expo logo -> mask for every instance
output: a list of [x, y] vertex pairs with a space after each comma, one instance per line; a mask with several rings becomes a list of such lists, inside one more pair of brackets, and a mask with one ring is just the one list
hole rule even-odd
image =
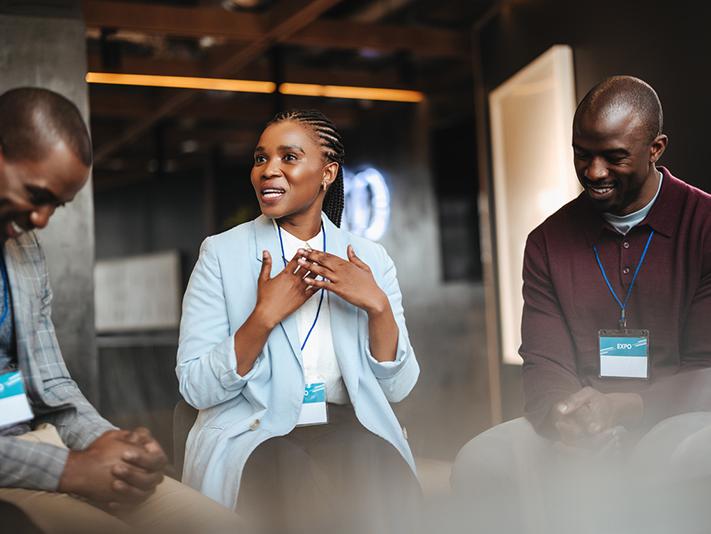
[[631, 350], [633, 347], [634, 346], [630, 343], [617, 343], [617, 349], [620, 350]]

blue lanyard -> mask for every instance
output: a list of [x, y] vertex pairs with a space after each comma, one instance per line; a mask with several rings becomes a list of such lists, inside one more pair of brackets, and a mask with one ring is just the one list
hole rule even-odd
[[[310, 336], [317, 323], [322, 305], [323, 300], [324, 296], [324, 289], [319, 290], [321, 293], [317, 310], [314, 320], [301, 346], [300, 350], [303, 351]], [[287, 262], [285, 255], [284, 248], [280, 226], [275, 222], [276, 226], [277, 226], [280, 243], [283, 262], [286, 268]], [[323, 236], [323, 252], [326, 252], [326, 234], [324, 226], [322, 221], [321, 229]]]
[[0, 248], [0, 269], [2, 272], [3, 296], [3, 310], [0, 316], [0, 327], [3, 325], [8, 316], [9, 312], [9, 285], [7, 271], [4, 258], [4, 252], [3, 248]]
[[654, 230], [652, 230], [645, 245], [631, 282], [628, 289], [623, 303], [619, 298], [615, 292], [607, 276], [604, 268], [601, 262], [596, 245], [592, 245], [598, 265], [609, 290], [621, 309], [621, 314], [619, 322], [620, 328], [624, 329], [627, 327], [625, 309], [630, 297], [633, 288], [645, 258], [654, 234]]

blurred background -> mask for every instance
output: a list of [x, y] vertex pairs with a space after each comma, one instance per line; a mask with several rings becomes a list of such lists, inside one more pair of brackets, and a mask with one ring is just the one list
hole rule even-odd
[[346, 138], [346, 223], [351, 230], [383, 243], [397, 265], [409, 330], [423, 372], [412, 395], [396, 407], [416, 457], [446, 478], [447, 468], [462, 445], [489, 426], [521, 415], [520, 368], [516, 353], [520, 307], [520, 262], [526, 233], [576, 193], [569, 143], [570, 121], [576, 103], [599, 80], [614, 73], [640, 76], [659, 91], [671, 143], [663, 161], [675, 175], [708, 191], [711, 179], [705, 167], [708, 103], [709, 8], [707, 4], [594, 0], [197, 0], [138, 1], [0, 0], [0, 90], [35, 84], [61, 92], [77, 103], [90, 124], [96, 153], [92, 184], [42, 232], [55, 292], [54, 316], [66, 361], [86, 395], [118, 426], [147, 425], [171, 453], [173, 410], [179, 398], [174, 370], [180, 301], [203, 238], [254, 218], [259, 212], [249, 178], [253, 147], [265, 123], [280, 109], [317, 107], [333, 120]]

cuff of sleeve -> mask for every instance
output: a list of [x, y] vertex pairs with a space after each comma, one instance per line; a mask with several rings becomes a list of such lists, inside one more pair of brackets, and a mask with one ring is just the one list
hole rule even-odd
[[381, 362], [374, 358], [370, 350], [368, 341], [365, 348], [369, 364], [373, 372], [377, 379], [388, 379], [394, 377], [404, 366], [407, 360], [410, 350], [408, 343], [401, 334], [399, 334], [395, 360], [391, 361], [385, 361]]
[[[71, 447], [80, 450], [84, 450], [103, 434], [110, 431], [119, 429], [107, 421], [101, 418], [98, 422], [94, 421], [86, 421], [90, 430], [80, 436], [74, 435], [73, 436], [70, 430], [67, 436], [65, 426], [57, 426], [57, 430], [64, 441]], [[71, 440], [72, 436], [76, 439], [73, 444]]]
[[246, 375], [242, 376], [237, 372], [237, 357], [234, 347], [234, 336], [230, 335], [225, 341], [218, 345], [213, 353], [213, 373], [218, 377], [222, 387], [228, 390], [235, 390], [241, 388], [254, 374], [262, 358], [261, 356], [258, 357], [251, 369]]
[[32, 452], [33, 468], [37, 473], [36, 477], [29, 474], [20, 481], [16, 487], [53, 492], [58, 490], [60, 480], [66, 464], [69, 453], [69, 449], [59, 447], [46, 443], [34, 443]]
[[53, 452], [54, 454], [47, 470], [48, 474], [53, 480], [52, 485], [49, 489], [55, 492], [58, 488], [60, 480], [67, 462], [68, 456], [70, 451], [67, 449], [57, 447], [53, 447]]
[[524, 416], [534, 428], [538, 434], [546, 438], [554, 441], [559, 439], [559, 435], [558, 431], [551, 423], [551, 412], [557, 404], [564, 401], [575, 392], [575, 390], [567, 391], [552, 390], [543, 398], [539, 398], [534, 401], [528, 400], [524, 407]]

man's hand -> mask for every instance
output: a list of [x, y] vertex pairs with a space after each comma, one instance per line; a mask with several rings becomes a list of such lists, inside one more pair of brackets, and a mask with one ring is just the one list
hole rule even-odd
[[624, 427], [617, 426], [601, 432], [593, 436], [589, 436], [576, 442], [575, 445], [569, 445], [562, 441], [558, 441], [553, 444], [554, 449], [560, 453], [569, 457], [586, 458], [611, 458], [618, 455], [621, 452], [628, 433]]
[[642, 415], [642, 401], [640, 396], [635, 394], [617, 393], [604, 394], [591, 387], [585, 387], [554, 407], [552, 413], [552, 420], [553, 424], [560, 434], [561, 441], [567, 445], [575, 446], [584, 443], [596, 443], [600, 440], [591, 439], [617, 426], [628, 426], [637, 423]]
[[151, 436], [147, 429], [139, 428], [133, 431], [120, 430], [108, 431], [95, 440], [88, 448], [82, 451], [71, 451], [59, 484], [59, 492], [77, 494], [113, 510], [117, 510], [126, 505], [137, 504], [148, 498], [163, 479], [163, 470], [167, 462], [167, 458], [158, 444]]

